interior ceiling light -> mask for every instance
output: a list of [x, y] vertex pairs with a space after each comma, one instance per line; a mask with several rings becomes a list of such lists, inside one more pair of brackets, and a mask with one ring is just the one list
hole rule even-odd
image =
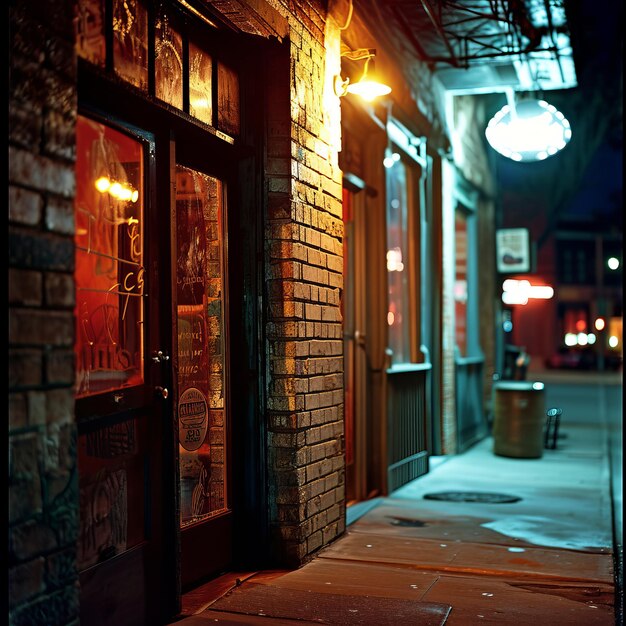
[[360, 79], [353, 83], [349, 78], [343, 79], [339, 76], [336, 76], [334, 86], [336, 95], [340, 97], [349, 93], [360, 96], [367, 101], [372, 101], [377, 97], [389, 94], [391, 92], [391, 88], [378, 79], [375, 69], [373, 59], [376, 53], [375, 49], [342, 50], [341, 56], [354, 61], [365, 60], [363, 73]]
[[524, 162], [541, 161], [555, 154], [564, 148], [570, 140], [572, 135], [570, 124], [563, 114], [544, 100], [526, 99], [515, 103], [511, 97], [508, 103], [489, 121], [485, 134], [490, 145], [502, 155], [515, 161]]

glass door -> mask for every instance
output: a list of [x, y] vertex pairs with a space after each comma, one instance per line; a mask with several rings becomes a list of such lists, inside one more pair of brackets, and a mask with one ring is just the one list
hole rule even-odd
[[146, 234], [148, 217], [155, 221], [148, 203], [149, 143], [143, 138], [117, 127], [79, 115], [77, 121], [75, 232], [76, 331], [75, 336], [76, 380], [76, 413], [78, 425], [79, 534], [77, 557], [81, 587], [81, 621], [92, 624], [144, 624], [163, 612], [165, 573], [157, 567], [167, 551], [161, 538], [163, 426], [168, 409], [167, 374], [159, 358], [151, 358], [151, 346], [159, 323], [159, 308], [152, 296], [156, 274], [148, 272], [150, 251]]
[[182, 584], [184, 588], [226, 566], [231, 560], [231, 510], [229, 492], [229, 418], [226, 383], [227, 357], [225, 347], [226, 325], [225, 272], [225, 184], [219, 179], [178, 164], [175, 170], [175, 202], [176, 306], [174, 342], [176, 357], [174, 362], [175, 400], [178, 434]]

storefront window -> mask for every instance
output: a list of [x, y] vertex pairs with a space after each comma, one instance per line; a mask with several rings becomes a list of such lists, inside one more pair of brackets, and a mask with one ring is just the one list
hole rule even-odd
[[223, 188], [221, 181], [185, 167], [177, 166], [176, 173], [177, 299], [177, 324], [176, 331], [177, 353], [178, 423], [180, 462], [181, 504], [181, 528], [226, 511], [228, 507], [225, 477], [226, 425], [224, 374], [224, 356], [222, 244]]
[[148, 20], [146, 6], [139, 0], [113, 0], [113, 65], [117, 75], [142, 90], [147, 90], [148, 84]]
[[455, 212], [455, 274], [454, 291], [455, 313], [455, 332], [456, 344], [463, 356], [467, 356], [467, 316], [468, 294], [468, 240], [467, 219], [466, 215], [459, 211]]
[[[76, 26], [76, 50], [79, 57], [102, 68], [113, 71], [116, 76], [227, 135], [234, 137], [240, 134], [240, 77], [236, 67], [207, 52], [187, 15], [177, 2], [160, 2], [148, 13], [149, 0], [112, 0], [112, 11], [105, 11], [105, 0], [78, 0]], [[111, 47], [107, 48], [106, 32], [113, 34]], [[154, 65], [149, 67], [148, 60], [150, 50], [154, 52]], [[149, 14], [153, 21], [150, 29], [148, 22]]]
[[407, 168], [401, 160], [386, 169], [387, 204], [386, 208], [387, 226], [387, 250], [386, 254], [388, 293], [388, 304], [387, 321], [389, 332], [389, 346], [392, 351], [392, 364], [406, 363], [410, 361], [410, 346], [409, 342], [410, 330], [409, 310], [408, 255], [408, 208], [407, 185]]
[[212, 84], [212, 58], [203, 49], [190, 41], [189, 46], [189, 113], [204, 123], [211, 125], [213, 124]]
[[79, 0], [77, 7], [77, 17], [75, 21], [76, 35], [75, 39], [76, 43], [76, 50], [78, 55], [90, 62], [101, 67], [105, 66], [106, 55], [104, 25], [104, 0]]
[[155, 91], [158, 98], [179, 109], [183, 110], [183, 48], [182, 37], [172, 20], [171, 16], [161, 6], [155, 25]]
[[[117, 130], [79, 115], [77, 121], [75, 225], [76, 341], [76, 399], [139, 385], [144, 382], [144, 318], [146, 297], [143, 242], [144, 220], [144, 154], [142, 144]], [[78, 438], [78, 461], [80, 469], [80, 523], [77, 559], [80, 570], [118, 555], [145, 540], [143, 505], [145, 475], [142, 442], [145, 437], [145, 422], [131, 418], [81, 433]]]
[[147, 425], [145, 420], [129, 419], [89, 432], [80, 434], [78, 438], [79, 491], [80, 523], [77, 550], [78, 568], [82, 570], [120, 554], [145, 540], [144, 494], [145, 484], [145, 445]]
[[76, 261], [76, 398], [143, 383], [143, 331], [145, 288], [145, 275], [143, 255], [143, 168], [143, 147], [139, 142], [120, 132], [78, 115], [77, 131], [75, 223]]
[[239, 104], [239, 84], [238, 75], [231, 68], [220, 63], [218, 66], [218, 128], [228, 134], [237, 135], [239, 131], [240, 105]]

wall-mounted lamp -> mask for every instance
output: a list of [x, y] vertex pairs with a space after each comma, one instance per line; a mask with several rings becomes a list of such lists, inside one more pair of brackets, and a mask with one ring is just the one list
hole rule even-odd
[[354, 61], [365, 60], [363, 73], [360, 79], [355, 82], [351, 82], [349, 78], [343, 79], [340, 75], [335, 76], [334, 84], [335, 94], [340, 97], [344, 96], [349, 93], [358, 95], [367, 101], [371, 101], [377, 97], [389, 94], [391, 92], [391, 88], [379, 80], [376, 74], [373, 58], [376, 53], [376, 49], [360, 49], [356, 50], [348, 50], [341, 53], [341, 56]]

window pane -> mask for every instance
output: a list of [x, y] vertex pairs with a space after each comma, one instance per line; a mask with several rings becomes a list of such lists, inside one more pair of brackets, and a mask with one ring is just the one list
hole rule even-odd
[[113, 0], [114, 69], [117, 75], [143, 90], [147, 90], [148, 80], [147, 21], [147, 12], [143, 3], [139, 0]]
[[77, 547], [78, 568], [82, 570], [119, 554], [144, 540], [145, 518], [144, 514], [145, 452], [140, 442], [146, 439], [146, 417], [121, 422], [78, 436], [78, 446], [80, 526]]
[[199, 47], [192, 42], [189, 42], [189, 111], [191, 115], [211, 126], [213, 123], [212, 88], [212, 60], [210, 56]]
[[239, 96], [239, 82], [237, 74], [230, 68], [220, 63], [218, 65], [218, 128], [228, 134], [235, 135], [239, 134], [240, 107]]
[[174, 27], [168, 14], [161, 8], [155, 24], [155, 84], [156, 96], [162, 100], [181, 110], [183, 106], [182, 71], [182, 60], [183, 56], [181, 35]]
[[77, 18], [75, 22], [75, 31], [76, 51], [79, 56], [99, 66], [104, 67], [106, 54], [105, 46], [104, 25], [104, 0], [79, 0], [77, 8]]
[[178, 255], [177, 264], [177, 326], [176, 330], [177, 352], [176, 372], [178, 395], [178, 425], [180, 460], [181, 523], [182, 527], [208, 518], [227, 509], [225, 476], [226, 436], [226, 421], [224, 387], [222, 243], [222, 207], [223, 190], [221, 181], [184, 167], [176, 166], [176, 230]]
[[75, 277], [77, 294], [76, 315], [76, 373], [77, 397], [143, 383], [144, 266], [143, 261], [143, 150], [140, 143], [113, 129], [79, 116], [77, 122], [76, 193], [75, 208], [76, 242]]
[[462, 214], [456, 211], [455, 218], [455, 278], [454, 289], [455, 311], [456, 343], [463, 357], [467, 355], [467, 311], [468, 289], [467, 262], [468, 241], [467, 224], [467, 218]]
[[407, 184], [407, 177], [406, 168], [402, 161], [396, 161], [391, 168], [386, 168], [387, 202], [387, 265], [388, 287], [388, 307], [387, 321], [389, 328], [389, 346], [393, 352], [392, 359], [393, 364], [404, 363], [410, 361], [409, 341], [408, 272], [408, 254], [407, 235], [408, 231]]
[[559, 279], [561, 283], [568, 284], [592, 285], [595, 283], [596, 259], [596, 250], [594, 240], [574, 239], [572, 240], [561, 240], [557, 242], [557, 250], [559, 265]]

